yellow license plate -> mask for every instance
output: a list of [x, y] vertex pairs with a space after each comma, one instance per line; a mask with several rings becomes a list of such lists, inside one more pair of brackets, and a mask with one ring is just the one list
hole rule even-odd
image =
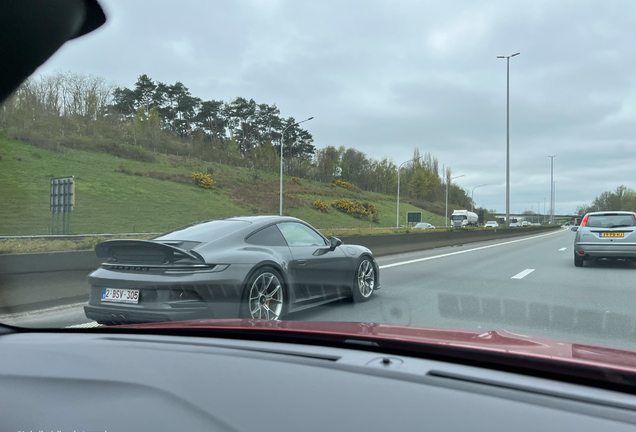
[[601, 234], [600, 232], [600, 237], [624, 237], [624, 233], [622, 232], [602, 232]]

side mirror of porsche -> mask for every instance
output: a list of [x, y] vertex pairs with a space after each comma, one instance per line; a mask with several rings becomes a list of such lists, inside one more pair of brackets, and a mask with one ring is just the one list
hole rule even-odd
[[330, 246], [329, 250], [332, 251], [333, 251], [339, 246], [343, 244], [343, 243], [339, 238], [333, 237], [331, 237], [329, 238], [330, 242]]

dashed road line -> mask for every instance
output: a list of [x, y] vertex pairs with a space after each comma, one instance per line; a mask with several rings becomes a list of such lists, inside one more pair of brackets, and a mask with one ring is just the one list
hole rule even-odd
[[526, 276], [535, 271], [535, 269], [527, 269], [511, 277], [511, 279], [522, 279]]
[[567, 247], [562, 247], [564, 248], [560, 248], [559, 251], [563, 251], [567, 249]]

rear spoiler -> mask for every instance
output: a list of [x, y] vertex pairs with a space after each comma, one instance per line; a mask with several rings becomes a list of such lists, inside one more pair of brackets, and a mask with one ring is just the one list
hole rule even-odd
[[122, 239], [120, 240], [108, 240], [97, 245], [95, 249], [96, 255], [101, 258], [117, 258], [117, 255], [132, 256], [138, 254], [139, 258], [149, 254], [156, 256], [163, 254], [165, 260], [172, 262], [176, 256], [184, 258], [189, 258], [199, 262], [205, 264], [204, 258], [199, 254], [193, 251], [189, 251], [170, 245], [147, 240]]

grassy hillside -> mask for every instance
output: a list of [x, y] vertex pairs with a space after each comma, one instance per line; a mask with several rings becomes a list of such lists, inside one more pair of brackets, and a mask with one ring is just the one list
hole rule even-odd
[[[238, 215], [263, 214], [278, 214], [278, 176], [260, 171], [226, 166], [183, 157], [159, 155], [154, 163], [137, 162], [101, 153], [73, 150], [60, 153], [41, 149], [22, 142], [0, 138], [0, 235], [19, 235], [46, 234], [50, 231], [51, 215], [49, 208], [49, 182], [52, 177], [74, 176], [76, 184], [75, 210], [72, 215], [71, 228], [74, 234], [94, 233], [160, 232], [198, 220]], [[284, 213], [303, 219], [317, 227], [326, 229], [343, 228], [391, 227], [395, 225], [395, 197], [352, 189], [335, 188], [327, 184], [305, 180], [299, 185], [284, 177]], [[328, 203], [339, 198], [375, 204], [379, 211], [379, 224], [365, 219], [357, 219], [332, 208], [328, 215], [313, 209], [312, 203], [319, 198]], [[217, 183], [217, 188], [213, 190], [200, 189], [189, 182], [188, 177], [195, 171], [209, 172]], [[435, 225], [443, 225], [444, 218], [405, 203], [400, 204], [401, 221], [405, 221], [406, 211], [422, 211], [424, 220]]]

